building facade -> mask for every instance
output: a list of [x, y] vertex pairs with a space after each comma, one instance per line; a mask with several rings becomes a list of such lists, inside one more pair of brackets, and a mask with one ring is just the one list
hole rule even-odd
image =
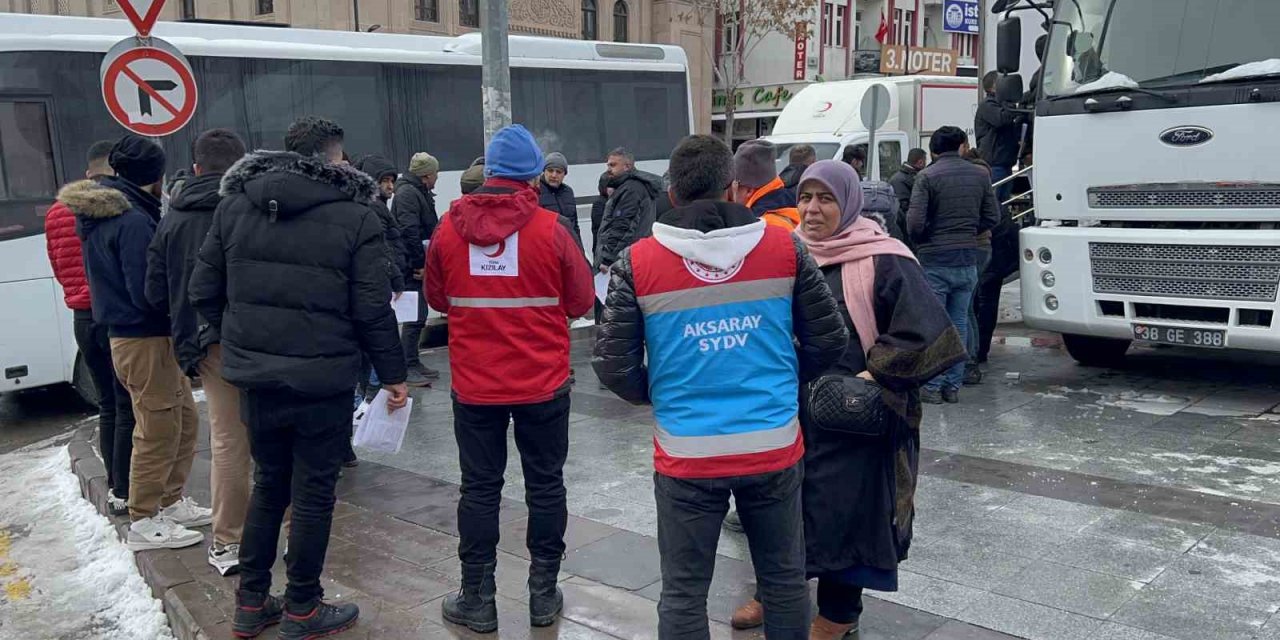
[[[689, 56], [695, 130], [706, 132], [710, 129], [712, 73], [705, 40], [714, 37], [714, 29], [689, 18], [694, 8], [688, 0], [509, 0], [510, 32], [518, 34], [624, 42], [643, 42], [681, 45]], [[283, 24], [303, 28], [372, 31], [445, 36], [455, 36], [480, 30], [480, 0], [168, 0], [161, 12], [160, 20], [226, 20]], [[116, 0], [0, 0], [0, 11], [125, 19]]]
[[[880, 74], [881, 48], [886, 44], [952, 50], [956, 56], [957, 75], [977, 75], [981, 49], [979, 35], [950, 32], [945, 27], [944, 0], [816, 0], [807, 21], [803, 60], [797, 59], [799, 29], [793, 34], [771, 33], [748, 51], [742, 61], [743, 79], [734, 93], [735, 115], [733, 138], [735, 143], [770, 134], [774, 123], [789, 99], [810, 83]], [[726, 120], [725, 107], [730, 97], [721, 82], [712, 87], [712, 125], [714, 133], [723, 134]], [[717, 57], [731, 54], [735, 39], [731, 29], [722, 29], [716, 35]]]

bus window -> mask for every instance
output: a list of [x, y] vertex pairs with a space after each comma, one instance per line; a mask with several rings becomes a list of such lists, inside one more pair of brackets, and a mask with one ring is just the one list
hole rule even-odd
[[17, 198], [53, 198], [56, 188], [56, 181], [47, 107], [43, 101], [14, 100], [0, 100], [0, 168], [2, 175], [0, 181], [0, 197]]
[[35, 235], [43, 232], [43, 213], [54, 197], [57, 187], [57, 181], [47, 102], [31, 98], [0, 98], [0, 240], [4, 240]]

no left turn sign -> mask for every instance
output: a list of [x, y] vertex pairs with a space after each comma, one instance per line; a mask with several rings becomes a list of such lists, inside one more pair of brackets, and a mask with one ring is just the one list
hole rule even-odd
[[142, 40], [130, 38], [115, 45], [107, 54], [100, 69], [103, 99], [113, 118], [124, 127], [140, 135], [156, 137], [169, 135], [179, 130], [189, 122], [194, 114], [197, 102], [197, 89], [192, 71], [184, 56], [172, 45], [157, 38]]

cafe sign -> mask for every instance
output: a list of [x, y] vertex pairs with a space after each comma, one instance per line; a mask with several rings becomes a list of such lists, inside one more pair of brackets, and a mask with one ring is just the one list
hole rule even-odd
[[[734, 92], [735, 112], [748, 111], [772, 111], [781, 110], [793, 96], [809, 83], [740, 88]], [[725, 113], [728, 94], [723, 90], [713, 90], [713, 96], [712, 109], [713, 113]]]

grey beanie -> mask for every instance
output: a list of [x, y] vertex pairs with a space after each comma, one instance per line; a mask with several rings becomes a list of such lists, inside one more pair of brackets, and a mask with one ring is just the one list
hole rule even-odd
[[567, 173], [568, 165], [566, 157], [561, 152], [552, 152], [546, 156], [544, 167], [544, 169], [559, 168]]
[[752, 140], [743, 143], [735, 154], [733, 162], [733, 179], [742, 186], [752, 189], [760, 188], [778, 177], [776, 163], [777, 156], [775, 147], [771, 142], [763, 140]]

